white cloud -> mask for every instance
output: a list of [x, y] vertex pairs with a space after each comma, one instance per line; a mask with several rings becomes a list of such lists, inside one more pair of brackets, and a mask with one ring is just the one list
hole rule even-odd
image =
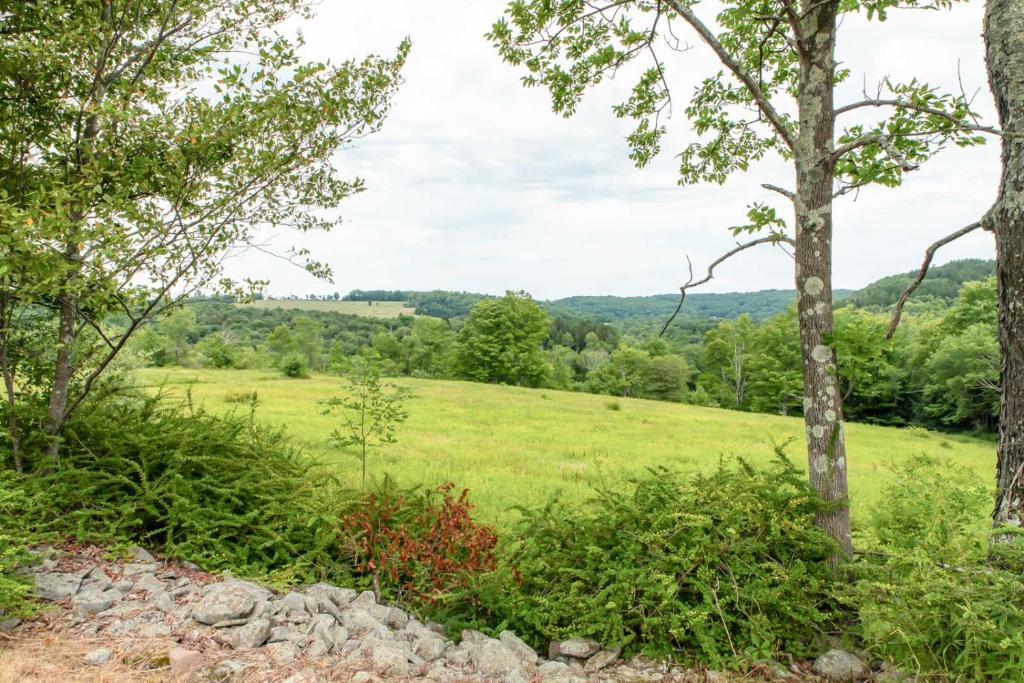
[[[493, 292], [522, 288], [544, 298], [581, 294], [642, 294], [672, 291], [684, 277], [687, 253], [699, 270], [734, 242], [726, 227], [742, 222], [750, 201], [775, 201], [759, 184], [792, 177], [789, 168], [777, 160], [763, 162], [722, 186], [678, 187], [675, 154], [691, 137], [680, 111], [664, 154], [645, 170], [632, 167], [624, 140], [630, 124], [615, 119], [609, 108], [632, 85], [626, 77], [588, 94], [576, 117], [566, 120], [552, 114], [546, 92], [521, 88], [518, 71], [504, 64], [483, 36], [504, 7], [504, 0], [470, 2], [394, 0], [386, 5], [370, 0], [331, 1], [323, 3], [316, 21], [301, 25], [310, 58], [340, 60], [369, 53], [389, 54], [407, 34], [414, 44], [396, 106], [383, 131], [338, 156], [339, 168], [367, 179], [368, 191], [339, 207], [345, 223], [330, 235], [280, 235], [278, 246], [306, 246], [334, 267], [336, 284], [320, 283], [274, 259], [257, 254], [232, 262], [235, 274], [270, 276], [274, 293], [332, 292], [358, 288], [420, 289], [439, 288]], [[946, 150], [896, 190], [872, 189], [836, 205], [835, 286], [856, 287], [881, 276], [917, 267], [925, 244], [980, 217], [994, 198], [998, 174], [998, 148], [993, 143], [983, 148]], [[964, 3], [947, 12], [905, 12], [882, 24], [846, 16], [838, 56], [855, 74], [840, 90], [839, 101], [855, 99], [863, 88], [888, 74], [898, 81], [918, 77], [951, 91], [982, 89], [976, 104], [983, 114], [992, 116], [980, 41], [982, 3]], [[729, 291], [791, 286], [792, 262], [778, 251], [743, 254], [723, 269], [705, 291]], [[697, 80], [719, 69], [701, 46], [673, 60], [671, 76], [677, 99], [685, 97]], [[940, 262], [959, 257], [992, 257], [991, 239], [980, 233], [941, 251]]]

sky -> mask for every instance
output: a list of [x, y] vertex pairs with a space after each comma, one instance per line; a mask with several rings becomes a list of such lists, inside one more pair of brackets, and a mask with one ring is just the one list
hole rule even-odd
[[[503, 11], [505, 0], [389, 0], [323, 0], [315, 20], [290, 25], [305, 36], [304, 57], [335, 62], [372, 53], [390, 55], [406, 35], [414, 43], [394, 107], [382, 131], [339, 153], [336, 163], [345, 175], [365, 178], [368, 190], [337, 207], [343, 224], [328, 234], [270, 236], [275, 250], [304, 246], [334, 269], [334, 283], [320, 281], [278, 259], [252, 252], [229, 263], [229, 274], [270, 278], [269, 295], [344, 292], [354, 289], [447, 289], [494, 293], [523, 289], [542, 299], [585, 294], [642, 295], [675, 291], [687, 278], [687, 255], [698, 271], [737, 243], [727, 228], [743, 223], [750, 202], [767, 202], [786, 212], [786, 201], [760, 188], [765, 182], [792, 187], [792, 170], [779, 159], [764, 160], [721, 185], [679, 186], [676, 154], [695, 138], [681, 109], [696, 82], [720, 70], [711, 53], [694, 35], [684, 36], [693, 49], [668, 55], [666, 65], [677, 106], [661, 156], [642, 170], [631, 163], [625, 139], [631, 123], [616, 119], [611, 109], [632, 87], [629, 71], [589, 92], [573, 118], [553, 114], [546, 90], [522, 88], [520, 70], [503, 63], [484, 35]], [[927, 244], [981, 217], [995, 198], [999, 173], [999, 146], [993, 141], [981, 148], [948, 149], [910, 175], [901, 189], [871, 188], [836, 201], [834, 286], [856, 289], [880, 277], [917, 268]], [[975, 0], [943, 12], [896, 12], [883, 24], [847, 15], [840, 30], [838, 58], [853, 74], [837, 95], [837, 104], [854, 101], [886, 75], [900, 82], [916, 77], [953, 93], [977, 94], [974, 107], [990, 123], [995, 118], [986, 78], [981, 34], [983, 3]], [[793, 287], [793, 261], [775, 248], [749, 250], [717, 269], [715, 279], [699, 291], [721, 292]], [[959, 258], [992, 258], [992, 238], [979, 231], [939, 252], [936, 264]], [[702, 2], [696, 10], [711, 22], [715, 8]]]

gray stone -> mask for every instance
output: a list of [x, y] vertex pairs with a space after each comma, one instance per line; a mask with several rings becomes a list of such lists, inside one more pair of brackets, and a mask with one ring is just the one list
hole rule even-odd
[[235, 650], [245, 650], [254, 649], [263, 645], [269, 637], [271, 628], [269, 620], [261, 618], [239, 627], [232, 629], [229, 635], [229, 643]]
[[124, 579], [113, 583], [112, 588], [123, 594], [129, 593], [133, 590], [134, 586], [134, 582], [128, 579]]
[[82, 584], [96, 590], [102, 590], [112, 585], [113, 581], [100, 567], [96, 566], [83, 575]]
[[173, 611], [177, 606], [172, 596], [167, 593], [159, 593], [153, 601], [157, 608], [161, 609], [162, 611], [169, 612]]
[[466, 629], [461, 632], [461, 644], [482, 644], [492, 640], [490, 637], [483, 633], [475, 630]]
[[152, 573], [149, 572], [136, 575], [133, 587], [135, 591], [145, 591], [150, 594], [154, 594], [165, 591], [167, 587], [164, 582], [159, 579]]
[[377, 630], [382, 627], [381, 622], [364, 609], [354, 608], [349, 608], [342, 612], [341, 618], [341, 622], [353, 635], [360, 635]]
[[138, 632], [138, 636], [145, 638], [158, 638], [170, 636], [172, 632], [172, 627], [165, 623], [156, 623], [154, 624], [145, 624], [139, 627]]
[[323, 657], [330, 653], [332, 648], [331, 644], [320, 638], [316, 638], [312, 644], [304, 651], [306, 655], [311, 658], [318, 658]]
[[277, 626], [272, 627], [267, 641], [269, 643], [275, 643], [288, 640], [290, 635], [294, 633], [294, 631], [284, 626]]
[[341, 652], [347, 654], [355, 651], [361, 646], [361, 641], [358, 639], [349, 638], [341, 647]]
[[137, 563], [152, 563], [156, 562], [156, 558], [150, 553], [144, 549], [138, 546], [130, 548], [129, 552], [133, 560]]
[[379, 674], [386, 677], [398, 677], [407, 676], [410, 672], [410, 668], [407, 653], [391, 642], [376, 638], [364, 639], [355, 654], [365, 658], [371, 662], [375, 671]]
[[429, 662], [439, 659], [444, 655], [445, 649], [445, 641], [440, 637], [430, 631], [416, 638], [413, 644], [413, 650], [416, 655]]
[[523, 663], [515, 653], [499, 641], [489, 638], [487, 641], [479, 644], [473, 643], [470, 650], [470, 658], [476, 670], [485, 676], [505, 678], [516, 673], [522, 673]]
[[248, 616], [243, 618], [233, 619], [218, 622], [212, 625], [214, 629], [225, 629], [233, 627], [245, 625], [251, 620]]
[[278, 666], [284, 665], [292, 662], [298, 657], [299, 653], [298, 649], [294, 643], [283, 641], [269, 644], [266, 648], [271, 659]]
[[549, 658], [553, 659], [558, 656], [571, 657], [578, 659], [586, 659], [597, 653], [600, 649], [600, 645], [595, 641], [591, 639], [581, 638], [575, 638], [562, 641], [553, 641], [549, 649]]
[[114, 591], [87, 590], [75, 595], [72, 601], [75, 614], [80, 615], [90, 615], [105, 611], [113, 605], [115, 598], [120, 596]]
[[446, 649], [444, 654], [445, 660], [458, 666], [463, 666], [469, 663], [471, 659], [471, 651], [467, 648], [470, 646], [461, 646]]
[[240, 674], [246, 669], [245, 665], [237, 661], [228, 659], [220, 662], [214, 670], [214, 676], [220, 678], [230, 678]]
[[840, 649], [832, 649], [818, 657], [813, 664], [812, 670], [816, 674], [831, 681], [842, 682], [853, 682], [865, 677], [870, 673], [868, 668], [862, 660], [855, 655]]
[[535, 664], [538, 659], [537, 653], [527, 644], [511, 631], [506, 630], [499, 633], [499, 640], [525, 662], [531, 664]]
[[159, 565], [154, 562], [145, 562], [143, 563], [131, 563], [124, 565], [122, 572], [122, 578], [127, 578], [146, 573], [154, 573], [159, 569]]
[[180, 647], [174, 647], [169, 650], [168, 657], [171, 672], [178, 675], [184, 674], [199, 668], [204, 664], [204, 658], [201, 652]]
[[349, 679], [349, 683], [377, 683], [381, 680], [371, 672], [361, 671], [356, 673]]
[[324, 583], [320, 583], [310, 586], [306, 591], [306, 595], [320, 599], [324, 599], [328, 600], [338, 607], [341, 608], [348, 606], [357, 596], [357, 592], [351, 589], [340, 588]]
[[92, 666], [101, 666], [106, 664], [111, 660], [112, 652], [109, 648], [99, 648], [88, 653], [84, 658], [85, 663]]
[[74, 595], [78, 592], [82, 582], [82, 575], [75, 573], [40, 573], [35, 576], [35, 594], [45, 600], [58, 601]]
[[213, 585], [199, 601], [193, 605], [193, 618], [198, 622], [211, 625], [220, 622], [247, 617], [251, 614], [256, 605], [258, 596], [245, 583], [232, 581]]
[[399, 608], [391, 607], [387, 609], [386, 624], [394, 629], [399, 630], [405, 627], [409, 620], [408, 614]]
[[612, 650], [603, 650], [599, 652], [587, 659], [583, 669], [587, 673], [595, 673], [609, 666], [617, 660], [621, 652], [621, 648], [616, 648]]
[[11, 631], [16, 628], [22, 623], [21, 619], [17, 618], [8, 618], [6, 619], [0, 619], [0, 632], [7, 632]]
[[285, 595], [275, 603], [275, 613], [287, 615], [293, 613], [308, 613], [305, 598], [302, 594], [293, 591]]
[[105, 631], [108, 634], [114, 636], [124, 636], [134, 633], [138, 625], [137, 621], [133, 619], [128, 619], [124, 620], [120, 619], [114, 619], [107, 627]]

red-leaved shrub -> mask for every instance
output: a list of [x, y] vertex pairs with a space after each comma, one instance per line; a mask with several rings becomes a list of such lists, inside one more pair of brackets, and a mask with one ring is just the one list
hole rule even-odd
[[457, 496], [453, 495], [455, 485], [449, 481], [433, 491], [397, 490], [386, 483], [380, 489], [368, 494], [341, 517], [342, 535], [351, 541], [356, 572], [372, 579], [375, 593], [402, 601], [432, 604], [445, 594], [464, 587], [470, 576], [494, 569], [497, 538], [493, 527], [474, 521], [467, 488]]

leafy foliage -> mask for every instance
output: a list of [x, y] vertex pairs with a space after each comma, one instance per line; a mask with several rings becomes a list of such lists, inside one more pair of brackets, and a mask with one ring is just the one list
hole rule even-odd
[[343, 427], [334, 431], [331, 440], [333, 445], [340, 448], [351, 446], [357, 448], [362, 470], [362, 485], [365, 490], [368, 451], [397, 442], [396, 431], [397, 425], [405, 421], [408, 416], [403, 404], [412, 396], [407, 388], [381, 382], [379, 371], [372, 366], [365, 365], [355, 371], [348, 382], [347, 395], [326, 400], [325, 414], [329, 414], [338, 409], [344, 411], [342, 415]]
[[485, 616], [539, 643], [561, 637], [590, 636], [609, 646], [622, 645], [633, 651], [688, 657], [708, 665], [773, 656], [782, 650], [798, 656], [811, 654], [817, 640], [835, 624], [840, 612], [831, 595], [833, 574], [827, 563], [835, 546], [812, 522], [822, 505], [801, 474], [780, 452], [774, 465], [761, 469], [742, 462], [721, 466], [713, 474], [684, 477], [664, 469], [655, 469], [617, 489], [601, 490], [584, 506], [555, 503], [541, 510], [525, 510], [498, 573], [475, 587]]
[[23, 477], [0, 469], [0, 621], [8, 618], [26, 616], [32, 608], [29, 598], [32, 588], [31, 581], [15, 571], [31, 560], [26, 547], [30, 536], [29, 531], [31, 516], [40, 512], [25, 490]]
[[458, 376], [477, 381], [538, 387], [544, 377], [545, 369], [541, 346], [549, 334], [551, 323], [546, 312], [526, 293], [509, 291], [503, 298], [480, 301], [471, 311], [457, 337], [455, 368]]
[[342, 515], [340, 522], [343, 536], [351, 540], [356, 573], [365, 576], [378, 594], [395, 600], [429, 605], [467, 585], [471, 577], [494, 569], [497, 538], [492, 527], [474, 522], [467, 489], [454, 496], [454, 483], [446, 483], [431, 492], [418, 489], [401, 490], [388, 478], [380, 486], [357, 501]]
[[868, 538], [882, 554], [869, 554], [859, 567], [860, 578], [854, 590], [862, 638], [872, 652], [897, 664], [901, 668], [924, 676], [945, 677], [954, 680], [1000, 681], [1018, 679], [1024, 668], [1024, 586], [1019, 566], [1005, 568], [987, 563], [981, 526], [991, 508], [990, 489], [973, 474], [923, 456], [896, 470], [884, 493], [885, 504], [875, 507], [869, 520], [872, 533]]

